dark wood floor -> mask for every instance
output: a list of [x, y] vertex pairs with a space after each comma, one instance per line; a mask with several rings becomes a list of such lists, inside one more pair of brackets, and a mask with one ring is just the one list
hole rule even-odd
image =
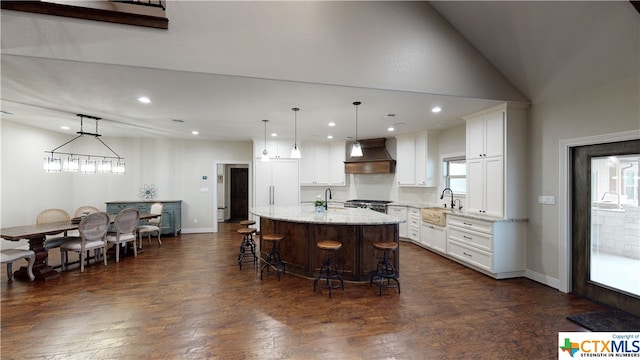
[[471, 359], [558, 358], [558, 331], [587, 331], [566, 319], [567, 315], [600, 310], [600, 306], [523, 278], [497, 281], [409, 243], [401, 243], [402, 294], [390, 289], [381, 297], [368, 284], [346, 283], [344, 292], [338, 291], [329, 300], [326, 290], [314, 293], [312, 280], [285, 274], [279, 283], [273, 275], [260, 281], [258, 273], [246, 265], [239, 271], [236, 260], [240, 237], [236, 234], [237, 224], [221, 224], [220, 233], [164, 237], [162, 246], [148, 244], [137, 258], [127, 257], [117, 264], [111, 258], [107, 266], [92, 263], [82, 275], [77, 268], [63, 273], [60, 279], [48, 282], [1, 281], [1, 359], [304, 359]]

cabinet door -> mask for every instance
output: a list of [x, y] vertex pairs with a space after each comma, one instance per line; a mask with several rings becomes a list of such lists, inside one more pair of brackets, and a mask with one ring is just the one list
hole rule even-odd
[[299, 176], [299, 168], [297, 160], [280, 160], [278, 161], [271, 161], [272, 169], [272, 192], [273, 204], [279, 206], [300, 206], [299, 195], [300, 191]]
[[433, 227], [433, 247], [434, 249], [443, 253], [446, 253], [446, 232], [444, 228], [437, 227]]
[[423, 223], [422, 225], [420, 243], [430, 248], [433, 248], [434, 244], [434, 228], [433, 226], [426, 223]]
[[408, 225], [407, 224], [407, 209], [406, 207], [398, 206], [389, 206], [388, 209], [388, 214], [404, 220], [405, 222], [399, 224], [399, 236], [402, 237], [406, 238], [407, 236]]
[[421, 134], [416, 137], [415, 142], [415, 181], [414, 179], [416, 185], [426, 185], [427, 173], [426, 174], [427, 151], [427, 134]]
[[495, 157], [493, 158], [486, 158], [484, 161], [484, 185], [485, 190], [484, 203], [484, 209], [486, 215], [501, 217], [503, 216], [504, 202], [504, 180], [503, 157]]
[[484, 117], [484, 124], [485, 128], [484, 133], [485, 140], [484, 149], [484, 153], [486, 157], [503, 156], [504, 140], [504, 112], [500, 112], [494, 114], [488, 115]]
[[415, 185], [415, 141], [413, 137], [397, 137], [397, 155], [396, 174], [398, 185]]
[[344, 163], [346, 154], [346, 142], [342, 141], [338, 141], [334, 142], [331, 142], [329, 152], [329, 165], [328, 163], [329, 171], [329, 183], [337, 185], [346, 185], [346, 179]]
[[471, 213], [481, 213], [484, 209], [484, 193], [485, 189], [484, 180], [484, 167], [482, 159], [474, 159], [472, 160], [467, 160], [467, 211]]
[[478, 159], [483, 157], [484, 151], [484, 140], [485, 136], [484, 127], [484, 123], [482, 118], [479, 118], [471, 120], [467, 120], [466, 127], [466, 146], [467, 160], [472, 159]]
[[300, 184], [304, 186], [305, 185], [314, 185], [316, 180], [315, 175], [316, 168], [314, 158], [315, 160], [315, 153], [316, 147], [311, 143], [306, 143], [299, 145], [300, 147], [302, 158], [300, 162]]
[[254, 178], [254, 206], [266, 206], [271, 204], [272, 195], [271, 191], [272, 181], [272, 162], [262, 162], [257, 158], [254, 162], [255, 171]]
[[329, 143], [319, 143], [315, 145], [314, 158], [314, 164], [315, 184], [323, 184], [325, 185], [329, 183]]

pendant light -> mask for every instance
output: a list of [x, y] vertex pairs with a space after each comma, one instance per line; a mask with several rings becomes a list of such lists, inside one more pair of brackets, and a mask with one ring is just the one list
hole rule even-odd
[[356, 111], [356, 117], [355, 115], [356, 122], [356, 126], [355, 141], [352, 146], [351, 153], [351, 157], [361, 157], [364, 155], [363, 154], [360, 142], [358, 140], [358, 106], [362, 103], [358, 101], [352, 103], [354, 104]]
[[295, 158], [297, 159], [301, 158], [301, 153], [298, 147], [297, 142], [297, 112], [301, 109], [297, 108], [292, 108], [292, 111], [294, 111], [294, 145], [291, 152], [291, 158]]
[[261, 160], [263, 162], [267, 162], [271, 159], [269, 159], [269, 154], [267, 148], [267, 129], [266, 131], [267, 124], [269, 120], [265, 120], [267, 119], [261, 121], [265, 122], [264, 123], [264, 149], [262, 153]]

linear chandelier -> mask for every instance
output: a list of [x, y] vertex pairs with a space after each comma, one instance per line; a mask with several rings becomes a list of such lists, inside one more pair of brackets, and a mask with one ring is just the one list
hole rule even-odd
[[[124, 158], [121, 157], [103, 141], [98, 137], [102, 136], [98, 132], [98, 121], [102, 118], [81, 114], [77, 114], [80, 119], [80, 131], [76, 132], [79, 135], [50, 151], [44, 151], [51, 155], [44, 158], [44, 171], [53, 173], [66, 172], [80, 172], [89, 174], [100, 173], [109, 173], [119, 175], [125, 175], [125, 165]], [[95, 155], [74, 153], [58, 152], [57, 150], [85, 135], [94, 137], [116, 156], [111, 156]], [[95, 133], [85, 132], [83, 128], [83, 122], [84, 118], [90, 119], [95, 121]]]

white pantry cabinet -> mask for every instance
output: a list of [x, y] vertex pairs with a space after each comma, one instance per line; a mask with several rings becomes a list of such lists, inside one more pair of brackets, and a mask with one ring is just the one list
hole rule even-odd
[[397, 141], [396, 179], [399, 186], [433, 187], [437, 186], [438, 169], [437, 162], [438, 145], [437, 138], [434, 133], [421, 132], [415, 135], [405, 135], [396, 137]]
[[492, 216], [500, 218], [526, 218], [526, 178], [527, 174], [526, 161], [526, 114], [524, 108], [508, 104], [505, 104], [465, 117], [466, 123], [467, 201], [467, 212], [475, 214]]

